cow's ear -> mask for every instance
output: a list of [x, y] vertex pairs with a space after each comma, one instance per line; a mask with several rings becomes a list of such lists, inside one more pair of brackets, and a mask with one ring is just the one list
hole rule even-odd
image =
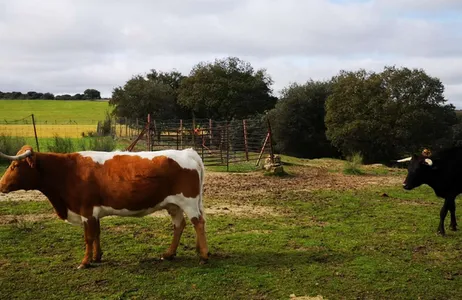
[[31, 168], [35, 168], [35, 155], [34, 155], [31, 157], [26, 158], [26, 161]]
[[31, 156], [30, 156], [25, 159], [28, 164], [30, 167], [31, 168], [35, 168], [36, 162], [36, 156], [34, 152], [30, 149], [32, 152]]

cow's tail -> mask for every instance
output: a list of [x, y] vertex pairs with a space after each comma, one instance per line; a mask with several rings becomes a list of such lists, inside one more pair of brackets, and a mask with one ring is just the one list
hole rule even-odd
[[199, 180], [199, 188], [200, 192], [198, 204], [200, 213], [204, 219], [205, 221], [205, 212], [203, 204], [203, 193], [204, 189], [205, 169], [204, 164], [201, 158], [197, 152], [193, 149], [188, 149], [192, 151], [193, 151], [192, 157], [196, 162], [198, 166]]

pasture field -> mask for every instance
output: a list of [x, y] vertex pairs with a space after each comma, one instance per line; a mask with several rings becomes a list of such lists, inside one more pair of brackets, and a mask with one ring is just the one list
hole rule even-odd
[[40, 123], [46, 121], [49, 123], [64, 123], [72, 121], [81, 124], [95, 124], [100, 120], [104, 120], [107, 111], [112, 111], [112, 107], [110, 107], [106, 101], [84, 101], [44, 100], [4, 100], [0, 99], [0, 121], [18, 120], [28, 116], [34, 114], [36, 121]]
[[462, 233], [448, 230], [446, 238], [436, 235], [442, 201], [434, 196], [430, 188], [424, 186], [412, 191], [404, 191], [401, 186], [406, 170], [376, 166], [365, 166], [363, 175], [352, 176], [342, 174], [343, 162], [336, 160], [301, 160], [283, 157], [283, 161], [291, 162], [285, 168], [289, 175], [284, 177], [268, 176], [261, 172], [227, 173], [208, 170], [206, 174], [205, 195], [208, 240], [211, 256], [209, 264], [201, 265], [195, 252], [194, 231], [190, 223], [186, 227], [177, 256], [173, 261], [160, 261], [159, 257], [170, 243], [173, 234], [170, 219], [164, 211], [142, 218], [107, 217], [102, 220], [103, 262], [89, 269], [76, 270], [84, 254], [83, 229], [58, 220], [50, 204], [40, 193], [20, 191], [0, 196], [0, 289], [2, 298], [9, 299], [255, 299], [286, 299], [307, 296], [329, 299], [460, 299], [462, 292]]

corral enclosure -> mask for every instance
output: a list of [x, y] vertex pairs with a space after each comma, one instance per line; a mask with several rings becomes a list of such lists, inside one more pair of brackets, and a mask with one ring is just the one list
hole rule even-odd
[[[77, 145], [75, 151], [88, 149], [78, 149], [79, 145], [88, 144], [88, 140], [98, 136], [109, 136], [115, 140], [117, 149], [129, 151], [195, 148], [203, 158], [205, 165], [224, 166], [229, 170], [229, 164], [243, 163], [248, 167], [257, 167], [271, 152], [270, 125], [264, 120], [235, 120], [228, 122], [208, 119], [176, 120], [160, 120], [152, 119], [147, 115], [145, 119], [116, 118], [108, 114], [109, 108], [106, 102], [78, 101], [68, 101], [72, 104], [63, 105], [60, 101], [44, 101], [44, 105], [55, 112], [47, 112], [37, 105], [42, 101], [30, 101], [6, 100], [6, 102], [0, 101], [0, 105], [4, 106], [4, 115], [0, 115], [0, 135], [24, 138], [27, 143], [43, 151], [49, 150], [48, 144], [56, 137], [74, 140]], [[13, 119], [6, 111], [11, 110], [12, 116], [19, 117], [18, 107], [24, 109], [20, 118]], [[73, 117], [70, 112], [74, 105], [77, 112]], [[38, 109], [38, 114], [31, 110]], [[91, 119], [97, 116], [101, 119]], [[53, 108], [54, 102], [58, 104]]]
[[[77, 270], [84, 244], [82, 228], [68, 225], [57, 218], [50, 203], [38, 192], [20, 191], [0, 196], [0, 299], [61, 299], [65, 298], [88, 299], [285, 299], [307, 296], [329, 299], [459, 299], [462, 294], [462, 234], [448, 230], [446, 238], [435, 235], [442, 201], [426, 186], [410, 191], [403, 191], [401, 184], [406, 174], [406, 170], [379, 165], [361, 166], [362, 175], [347, 175], [343, 173], [345, 161], [331, 159], [304, 159], [282, 156], [287, 175], [283, 177], [271, 176], [260, 171], [234, 172], [218, 172], [215, 166], [207, 166], [204, 197], [207, 216], [207, 232], [211, 256], [209, 264], [200, 267], [195, 251], [193, 227], [188, 223], [176, 258], [172, 261], [160, 261], [159, 257], [171, 242], [171, 220], [164, 211], [142, 218], [107, 217], [102, 220], [103, 263], [87, 270]], [[197, 127], [183, 119], [184, 133], [179, 135], [180, 121], [152, 124], [150, 139], [154, 139], [153, 147], [176, 147], [183, 137], [184, 145], [194, 142], [205, 151], [211, 146], [218, 153], [221, 139], [226, 138], [226, 126], [217, 122], [209, 126], [209, 120], [198, 120], [199, 138], [192, 133]], [[139, 134], [146, 122], [139, 120], [139, 129], [125, 141], [120, 133], [130, 128], [123, 124], [114, 128], [121, 146], [127, 147]], [[263, 122], [263, 128], [255, 137], [254, 145], [262, 145], [268, 130]], [[230, 125], [237, 132], [243, 132], [243, 120]], [[136, 146], [145, 151], [146, 136]], [[160, 143], [155, 133], [160, 134], [164, 145]], [[250, 151], [255, 159], [259, 151]], [[40, 137], [43, 146], [48, 140]], [[234, 151], [230, 142], [229, 155]], [[35, 138], [29, 137], [32, 146]]]

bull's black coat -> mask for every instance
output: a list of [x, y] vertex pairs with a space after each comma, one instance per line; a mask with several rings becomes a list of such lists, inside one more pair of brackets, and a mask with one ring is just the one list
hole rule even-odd
[[449, 210], [451, 217], [450, 230], [457, 230], [457, 225], [455, 211], [456, 210], [455, 199], [462, 191], [462, 147], [454, 147], [443, 150], [429, 157], [421, 155], [413, 155], [408, 167], [408, 173], [403, 185], [406, 190], [410, 190], [424, 184], [429, 185], [434, 191], [437, 197], [444, 198], [445, 202], [440, 212], [440, 222], [438, 228], [438, 233], [445, 235], [444, 220]]

